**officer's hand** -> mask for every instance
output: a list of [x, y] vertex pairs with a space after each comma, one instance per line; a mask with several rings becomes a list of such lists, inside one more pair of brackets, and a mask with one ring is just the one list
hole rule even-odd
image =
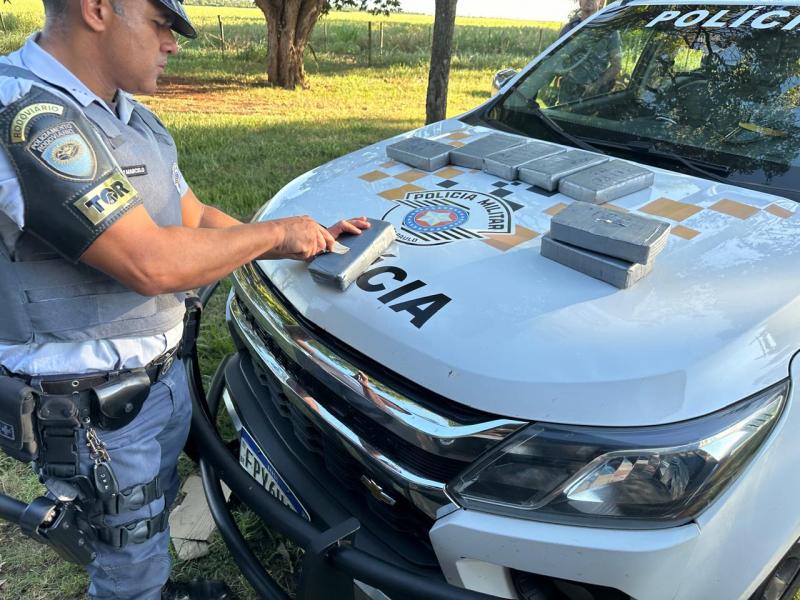
[[329, 231], [308, 216], [301, 216], [272, 220], [272, 224], [276, 227], [277, 235], [277, 242], [264, 258], [285, 258], [299, 260], [308, 260], [320, 253], [333, 247], [334, 239]]
[[[347, 220], [340, 221], [328, 228], [328, 230], [335, 240], [337, 238], [344, 233], [359, 235], [362, 230], [368, 229], [371, 225], [366, 217], [358, 217]], [[329, 251], [332, 248], [328, 248]]]

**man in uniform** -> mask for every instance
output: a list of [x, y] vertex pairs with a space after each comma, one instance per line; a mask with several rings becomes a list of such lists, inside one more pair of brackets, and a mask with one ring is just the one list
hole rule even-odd
[[[184, 371], [172, 363], [183, 332], [184, 291], [208, 284], [255, 258], [288, 258], [306, 260], [331, 247], [342, 232], [358, 233], [370, 225], [362, 218], [339, 222], [328, 230], [306, 216], [245, 224], [198, 200], [180, 173], [174, 141], [159, 120], [128, 93], [153, 93], [169, 56], [178, 51], [174, 32], [195, 38], [195, 31], [178, 0], [45, 0], [45, 27], [15, 52], [0, 60], [0, 373], [24, 380], [45, 397], [72, 399], [76, 408], [90, 405], [72, 429], [47, 425], [45, 411], [40, 410], [41, 446], [35, 469], [54, 497], [76, 499], [96, 539], [97, 558], [87, 567], [92, 598], [160, 599], [169, 577], [167, 512], [178, 491], [176, 462], [188, 434], [191, 408]], [[168, 597], [224, 597], [176, 589]]]
[[[589, 39], [589, 32], [585, 35], [579, 52], [569, 58], [562, 75], [559, 88], [559, 103], [563, 104], [608, 91], [612, 88], [621, 71], [621, 40], [618, 32], [614, 32], [610, 35], [604, 35], [593, 40]], [[580, 9], [562, 29], [559, 35], [563, 36], [603, 8], [606, 0], [579, 0]]]

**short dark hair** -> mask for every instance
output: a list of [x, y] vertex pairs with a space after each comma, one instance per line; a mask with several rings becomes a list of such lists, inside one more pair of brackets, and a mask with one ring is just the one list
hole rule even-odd
[[[61, 21], [65, 15], [69, 0], [43, 0], [46, 21], [52, 23], [57, 23]], [[124, 14], [123, 4], [122, 0], [109, 0], [115, 13], [120, 15]]]

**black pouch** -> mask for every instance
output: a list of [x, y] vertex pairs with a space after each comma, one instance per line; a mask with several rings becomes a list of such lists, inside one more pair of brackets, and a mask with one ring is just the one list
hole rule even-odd
[[39, 450], [38, 438], [36, 424], [36, 409], [39, 397], [38, 393], [32, 388], [19, 379], [6, 376], [0, 376], [0, 448], [8, 455], [20, 461], [29, 462], [37, 458]]

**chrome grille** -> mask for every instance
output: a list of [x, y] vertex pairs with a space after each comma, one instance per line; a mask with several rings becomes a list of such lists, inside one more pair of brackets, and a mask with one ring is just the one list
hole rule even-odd
[[[386, 385], [364, 367], [363, 371], [340, 352], [335, 352], [291, 314], [290, 309], [269, 286], [252, 263], [234, 273], [235, 296], [229, 302], [230, 319], [251, 354], [276, 383], [287, 404], [278, 409], [292, 420], [297, 437], [310, 451], [316, 440], [315, 428], [321, 432], [321, 440], [331, 437], [341, 442], [362, 472], [376, 478], [404, 497], [431, 519], [438, 509], [449, 502], [444, 490], [445, 483], [486, 450], [520, 428], [524, 423], [472, 412], [463, 421], [455, 419], [453, 410], [446, 410], [447, 415], [440, 414]], [[369, 385], [356, 383], [360, 373], [368, 374]]]

